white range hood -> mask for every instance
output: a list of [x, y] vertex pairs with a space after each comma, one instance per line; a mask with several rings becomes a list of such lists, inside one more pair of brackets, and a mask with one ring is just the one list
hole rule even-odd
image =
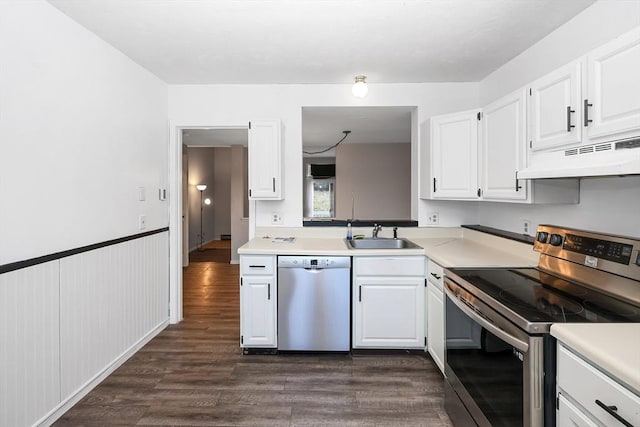
[[537, 179], [583, 177], [634, 175], [640, 175], [640, 138], [630, 140], [604, 143], [548, 152], [538, 152], [532, 153], [528, 167], [517, 172], [517, 179]]

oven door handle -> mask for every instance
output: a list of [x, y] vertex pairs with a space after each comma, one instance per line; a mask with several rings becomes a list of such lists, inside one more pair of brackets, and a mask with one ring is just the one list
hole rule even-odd
[[516, 337], [513, 336], [489, 321], [483, 313], [476, 307], [471, 308], [470, 303], [466, 302], [446, 286], [445, 287], [445, 291], [455, 305], [476, 322], [499, 338], [517, 349], [523, 353], [527, 352], [529, 348], [529, 344]]

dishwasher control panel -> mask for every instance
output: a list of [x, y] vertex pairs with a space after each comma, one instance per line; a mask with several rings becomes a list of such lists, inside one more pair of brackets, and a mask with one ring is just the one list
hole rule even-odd
[[350, 257], [327, 257], [305, 256], [278, 256], [278, 268], [296, 268], [315, 269], [338, 268], [350, 268]]

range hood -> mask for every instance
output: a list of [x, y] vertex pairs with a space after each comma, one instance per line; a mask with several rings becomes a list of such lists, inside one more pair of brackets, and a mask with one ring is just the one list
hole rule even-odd
[[632, 175], [640, 175], [640, 137], [628, 140], [588, 145], [551, 152], [533, 152], [530, 159], [530, 166], [517, 172], [517, 179], [539, 179], [585, 177]]

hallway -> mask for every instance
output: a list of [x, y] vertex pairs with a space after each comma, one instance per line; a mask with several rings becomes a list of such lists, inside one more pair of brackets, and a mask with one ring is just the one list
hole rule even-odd
[[213, 262], [192, 262], [184, 271], [184, 322], [168, 327], [78, 403], [54, 425], [58, 426], [151, 425], [235, 426], [451, 426], [443, 407], [442, 376], [428, 357], [409, 354], [325, 355], [243, 355], [239, 347], [239, 269], [237, 265]]

